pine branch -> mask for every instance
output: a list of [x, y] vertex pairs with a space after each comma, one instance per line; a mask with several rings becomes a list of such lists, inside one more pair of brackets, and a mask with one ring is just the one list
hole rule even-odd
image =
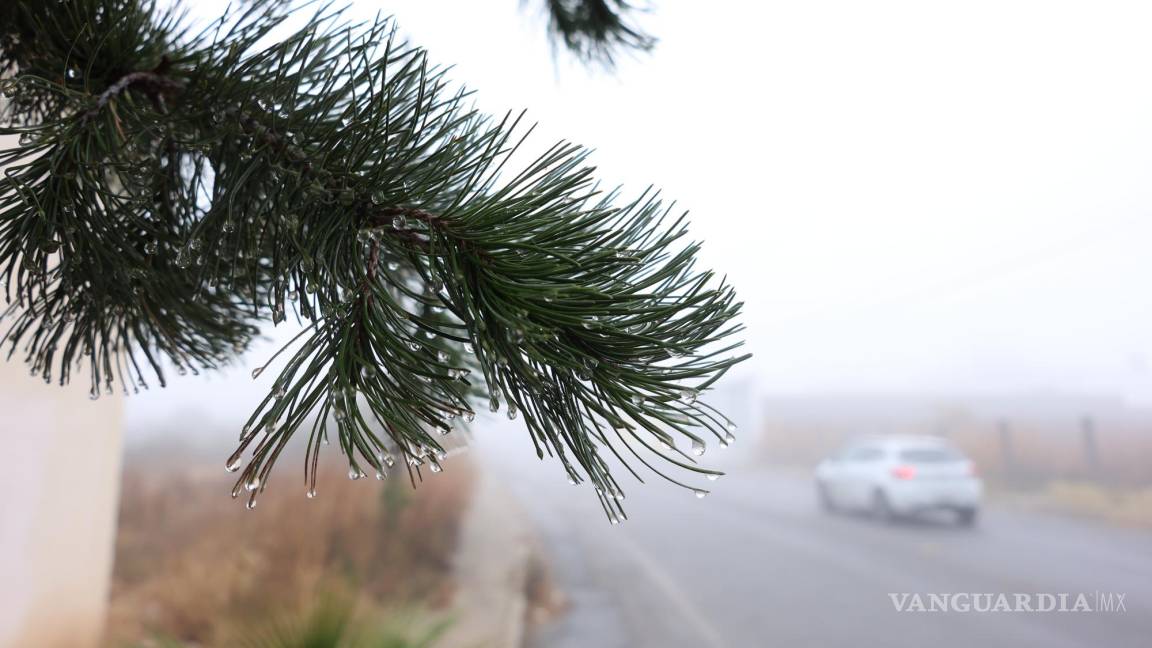
[[319, 453], [331, 436], [348, 459], [350, 478], [404, 469], [415, 484], [425, 468], [439, 472], [446, 434], [474, 418], [477, 399], [515, 419], [522, 415], [537, 455], [559, 458], [572, 483], [591, 481], [610, 519], [622, 517], [622, 490], [601, 453], [606, 449], [630, 471], [636, 461], [668, 480], [705, 494], [669, 468], [708, 478], [721, 474], [696, 464], [708, 444], [728, 445], [732, 425], [696, 397], [745, 356], [736, 356], [739, 305], [730, 286], [693, 266], [698, 244], [687, 242], [686, 219], [649, 189], [630, 202], [597, 188], [585, 149], [562, 141], [517, 171], [527, 130], [513, 114], [497, 121], [475, 111], [420, 50], [396, 39], [390, 21], [348, 24], [339, 10], [320, 9], [302, 30], [283, 28], [286, 11], [276, 3], [256, 3], [193, 34], [177, 16], [140, 0], [79, 0], [61, 5], [19, 1], [5, 10], [0, 69], [10, 70], [1, 133], [19, 134], [19, 145], [0, 152], [0, 273], [7, 285], [10, 356], [19, 349], [35, 374], [66, 383], [78, 369], [88, 371], [95, 397], [118, 381], [126, 391], [164, 380], [167, 362], [181, 372], [222, 367], [245, 350], [263, 322], [282, 323], [290, 313], [304, 323], [303, 331], [252, 377], [276, 366], [274, 385], [246, 423], [227, 468], [239, 472], [234, 492], [253, 506], [290, 440], [305, 436], [307, 493], [314, 496]]
[[614, 68], [617, 54], [621, 51], [650, 51], [656, 44], [656, 39], [628, 21], [626, 16], [639, 10], [626, 0], [545, 0], [549, 17], [549, 28], [555, 42], [562, 45], [585, 63], [602, 65], [607, 68]]

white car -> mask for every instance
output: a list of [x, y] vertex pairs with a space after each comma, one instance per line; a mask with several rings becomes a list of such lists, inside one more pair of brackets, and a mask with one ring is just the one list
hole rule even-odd
[[848, 445], [820, 463], [815, 474], [817, 497], [826, 511], [850, 510], [868, 511], [884, 521], [934, 510], [949, 510], [954, 512], [959, 524], [974, 525], [979, 511], [983, 488], [982, 481], [977, 477], [973, 462], [945, 439], [933, 437], [893, 437], [864, 438]]

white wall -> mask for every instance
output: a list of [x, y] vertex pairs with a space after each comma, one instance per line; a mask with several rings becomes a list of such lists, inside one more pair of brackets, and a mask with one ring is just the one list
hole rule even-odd
[[0, 596], [0, 647], [95, 646], [103, 624], [112, 560], [120, 476], [122, 400], [118, 396], [89, 401], [86, 385], [50, 386], [28, 375], [26, 367], [17, 360], [0, 363], [0, 439], [3, 467], [0, 471], [0, 574], [4, 575]]

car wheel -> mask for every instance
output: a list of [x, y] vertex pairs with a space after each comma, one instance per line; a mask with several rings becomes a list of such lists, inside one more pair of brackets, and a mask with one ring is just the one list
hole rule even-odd
[[892, 508], [888, 498], [882, 490], [876, 490], [873, 495], [871, 509], [872, 516], [876, 519], [883, 522], [894, 522], [897, 518], [897, 514]]
[[978, 518], [978, 508], [963, 508], [956, 511], [956, 520], [958, 525], [966, 527], [970, 527], [975, 525]]
[[822, 483], [817, 483], [816, 489], [817, 491], [817, 496], [821, 509], [828, 513], [833, 513], [838, 512], [839, 508], [833, 499], [826, 485]]

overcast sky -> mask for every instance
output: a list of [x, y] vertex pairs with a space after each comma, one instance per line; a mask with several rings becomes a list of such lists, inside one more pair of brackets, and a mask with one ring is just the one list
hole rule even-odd
[[[747, 339], [757, 358], [743, 371], [767, 392], [1089, 392], [1152, 402], [1152, 289], [1152, 182], [1152, 38], [1152, 7], [1146, 2], [967, 1], [709, 2], [658, 0], [640, 22], [661, 41], [652, 54], [624, 62], [614, 74], [591, 72], [551, 54], [539, 0], [359, 0], [356, 12], [394, 14], [401, 32], [429, 50], [433, 61], [455, 64], [453, 78], [478, 91], [477, 103], [490, 112], [527, 108], [542, 144], [564, 137], [591, 146], [603, 178], [638, 190], [653, 182], [691, 211], [694, 237], [705, 240], [704, 262], [732, 278], [746, 304]], [[130, 400], [129, 410], [139, 416], [199, 394], [212, 398], [245, 393], [249, 381], [241, 371], [193, 385], [190, 376], [166, 393]], [[217, 16], [223, 1], [196, 1], [199, 15]]]

